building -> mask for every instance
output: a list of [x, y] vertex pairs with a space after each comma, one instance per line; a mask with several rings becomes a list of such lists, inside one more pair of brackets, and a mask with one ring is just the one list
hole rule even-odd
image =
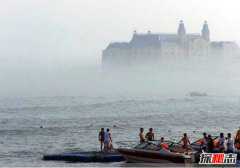
[[218, 59], [222, 58], [226, 56], [233, 56], [239, 53], [239, 49], [238, 45], [234, 42], [228, 41], [211, 41], [210, 36], [210, 32], [209, 27], [207, 22], [205, 21], [202, 28], [201, 33], [197, 34], [187, 34], [183, 21], [180, 21], [177, 31], [177, 33], [153, 33], [149, 31], [143, 34], [134, 31], [132, 38], [129, 42], [118, 42], [110, 43], [104, 51], [103, 49], [102, 58], [102, 63], [103, 67], [130, 66], [145, 64], [156, 65], [164, 64], [172, 62], [179, 62], [189, 60], [204, 60], [212, 58], [213, 59]]

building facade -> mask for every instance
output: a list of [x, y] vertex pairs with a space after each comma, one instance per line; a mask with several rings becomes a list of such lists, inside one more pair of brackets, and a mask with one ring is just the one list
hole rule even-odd
[[239, 54], [239, 50], [238, 46], [235, 42], [227, 41], [211, 41], [210, 37], [210, 33], [208, 24], [205, 20], [200, 34], [187, 34], [183, 21], [180, 21], [177, 31], [177, 33], [153, 33], [149, 31], [145, 34], [134, 32], [132, 38], [129, 42], [118, 42], [110, 43], [104, 51], [103, 49], [102, 58], [102, 65], [105, 67], [127, 66], [131, 66], [145, 64], [156, 65], [173, 62], [179, 62], [194, 59], [198, 60], [205, 59], [214, 58], [218, 59], [226, 56]]

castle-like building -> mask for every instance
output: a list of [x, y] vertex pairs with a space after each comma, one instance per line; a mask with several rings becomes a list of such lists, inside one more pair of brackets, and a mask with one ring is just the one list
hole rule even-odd
[[210, 41], [210, 32], [209, 27], [207, 22], [205, 21], [202, 28], [201, 33], [197, 34], [187, 34], [183, 21], [180, 21], [177, 31], [177, 33], [153, 33], [150, 31], [144, 34], [134, 31], [132, 39], [128, 42], [118, 42], [110, 43], [104, 51], [103, 49], [102, 58], [102, 64], [104, 67], [119, 66], [127, 66], [143, 64], [158, 64], [175, 61], [176, 62], [183, 60], [194, 59], [205, 59], [214, 58], [218, 59], [226, 56], [235, 55], [239, 53], [239, 49], [238, 45], [234, 42], [230, 41]]

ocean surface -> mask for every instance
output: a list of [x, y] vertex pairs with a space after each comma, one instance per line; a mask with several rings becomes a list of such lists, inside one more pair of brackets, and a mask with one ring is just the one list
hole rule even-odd
[[125, 166], [127, 163], [110, 163], [106, 164], [100, 163], [72, 163], [49, 161], [42, 161], [41, 159], [44, 154], [58, 153], [68, 151], [80, 150], [83, 151], [99, 150], [98, 136], [98, 132], [101, 127], [110, 128], [113, 136], [114, 146], [117, 147], [121, 141], [137, 141], [139, 127], [144, 127], [147, 132], [148, 127], [153, 127], [158, 140], [163, 135], [166, 139], [179, 140], [184, 132], [188, 133], [192, 141], [200, 137], [203, 131], [216, 135], [220, 132], [229, 133], [227, 132], [235, 133], [240, 125], [240, 98], [236, 96], [232, 97], [213, 96], [199, 97], [192, 97], [188, 96], [178, 97], [163, 97], [159, 96], [135, 97], [84, 97], [54, 97], [0, 98], [0, 166]]

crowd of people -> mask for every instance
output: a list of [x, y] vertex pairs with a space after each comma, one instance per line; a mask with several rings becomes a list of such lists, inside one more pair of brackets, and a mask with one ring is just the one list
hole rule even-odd
[[[235, 137], [233, 139], [231, 133], [228, 133], [226, 137], [225, 138], [224, 133], [220, 133], [219, 137], [212, 137], [211, 134], [203, 133], [203, 138], [194, 143], [197, 144], [199, 144], [201, 147], [202, 151], [207, 152], [211, 152], [209, 153], [216, 152], [222, 152], [231, 153], [235, 151], [240, 151], [240, 127], [239, 130], [237, 132]], [[143, 143], [147, 141], [154, 141], [154, 135], [153, 128], [149, 128], [149, 131], [144, 136], [144, 129], [140, 127], [139, 138], [140, 143]], [[191, 143], [188, 137], [187, 133], [184, 133], [182, 138], [181, 139], [178, 143], [181, 144], [183, 149], [187, 150], [191, 150]], [[168, 144], [164, 142], [164, 137], [161, 137], [159, 146], [163, 148], [164, 149], [168, 149]]]
[[206, 133], [203, 133], [203, 138], [198, 142], [201, 146], [203, 151], [206, 152], [212, 153], [215, 152], [221, 152], [232, 153], [236, 151], [240, 151], [240, 128], [237, 132], [235, 137], [233, 138], [231, 134], [232, 133], [228, 133], [226, 137], [225, 137], [224, 133], [220, 133], [219, 137], [213, 137], [209, 134], [208, 136]]

